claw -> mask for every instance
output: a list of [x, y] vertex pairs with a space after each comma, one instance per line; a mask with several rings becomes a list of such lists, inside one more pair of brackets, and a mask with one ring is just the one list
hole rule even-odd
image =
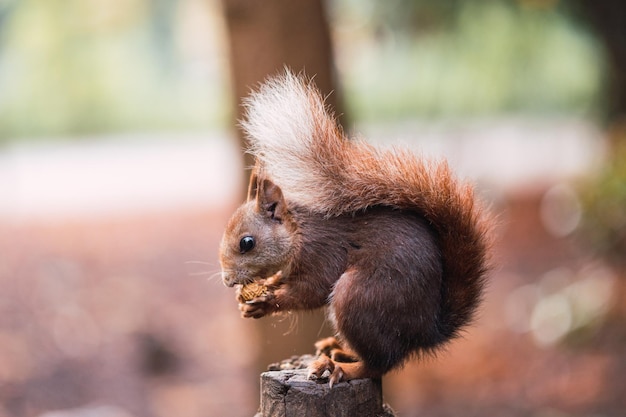
[[268, 301], [269, 297], [267, 295], [263, 295], [263, 296], [256, 297], [250, 300], [245, 301], [245, 304], [251, 305], [263, 303]]
[[331, 373], [329, 377], [329, 386], [332, 390], [334, 384], [341, 382], [342, 379], [344, 375], [343, 371], [339, 365], [336, 365], [334, 370]]
[[335, 362], [327, 356], [322, 356], [309, 365], [307, 377], [309, 379], [324, 379], [328, 378], [329, 382], [329, 387], [332, 388], [336, 384], [342, 381], [345, 375], [344, 370]]
[[331, 374], [331, 371], [327, 369], [324, 369], [321, 373], [317, 373], [320, 371], [316, 371], [312, 369], [309, 369], [307, 375], [307, 379], [324, 379], [328, 378]]
[[308, 368], [308, 378], [314, 377], [318, 379], [325, 378], [332, 374], [335, 368], [335, 365], [330, 358], [326, 356], [322, 356], [310, 364]]

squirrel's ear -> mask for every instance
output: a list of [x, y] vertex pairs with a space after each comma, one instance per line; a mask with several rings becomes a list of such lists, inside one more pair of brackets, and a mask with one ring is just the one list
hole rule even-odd
[[265, 215], [273, 220], [282, 221], [287, 210], [285, 201], [281, 189], [271, 181], [267, 179], [264, 179], [258, 183], [257, 201], [257, 209], [259, 213]]
[[248, 186], [247, 201], [250, 201], [256, 199], [258, 191], [259, 185], [259, 178], [258, 173], [259, 169], [257, 165], [255, 165], [252, 170], [250, 176], [249, 184]]

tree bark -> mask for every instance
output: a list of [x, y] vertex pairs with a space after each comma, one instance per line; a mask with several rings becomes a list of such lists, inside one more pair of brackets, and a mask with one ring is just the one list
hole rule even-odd
[[[327, 100], [328, 105], [335, 110], [336, 114], [341, 115], [341, 100], [337, 85], [333, 63], [333, 53], [329, 27], [323, 0], [222, 0], [230, 51], [231, 79], [236, 108], [235, 117], [239, 120], [243, 117], [242, 99], [269, 76], [281, 73], [286, 66], [296, 73], [303, 72], [310, 77], [314, 77], [315, 83]], [[238, 127], [238, 139], [244, 149], [245, 138]], [[247, 155], [246, 166], [253, 165], [251, 157]]]
[[[261, 398], [260, 411], [254, 417], [285, 417], [289, 416], [308, 417], [395, 417], [394, 413], [387, 405], [383, 404], [381, 379], [361, 379], [338, 383], [331, 388], [326, 380], [308, 380], [306, 366], [314, 358], [307, 356], [299, 358], [291, 358], [299, 364], [296, 368], [265, 372], [261, 374]], [[283, 361], [282, 365], [290, 361]]]
[[626, 2], [622, 0], [581, 0], [582, 12], [584, 17], [590, 24], [605, 46], [607, 53], [608, 74], [607, 97], [607, 114], [609, 123], [624, 123], [626, 116]]

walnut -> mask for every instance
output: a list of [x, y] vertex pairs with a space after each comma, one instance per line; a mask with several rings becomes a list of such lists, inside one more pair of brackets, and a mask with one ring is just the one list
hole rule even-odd
[[241, 298], [246, 302], [258, 297], [268, 294], [268, 288], [264, 285], [256, 281], [245, 285], [241, 287], [240, 292]]

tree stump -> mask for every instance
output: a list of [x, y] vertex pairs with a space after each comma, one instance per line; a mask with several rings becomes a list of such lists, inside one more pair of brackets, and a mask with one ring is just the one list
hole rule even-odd
[[395, 413], [382, 401], [382, 387], [380, 379], [360, 379], [337, 383], [331, 389], [327, 379], [312, 380], [308, 378], [306, 366], [313, 360], [313, 356], [307, 355], [302, 357], [295, 357], [275, 365], [269, 365], [271, 370], [261, 374], [261, 398], [260, 411], [254, 417], [394, 417]]

